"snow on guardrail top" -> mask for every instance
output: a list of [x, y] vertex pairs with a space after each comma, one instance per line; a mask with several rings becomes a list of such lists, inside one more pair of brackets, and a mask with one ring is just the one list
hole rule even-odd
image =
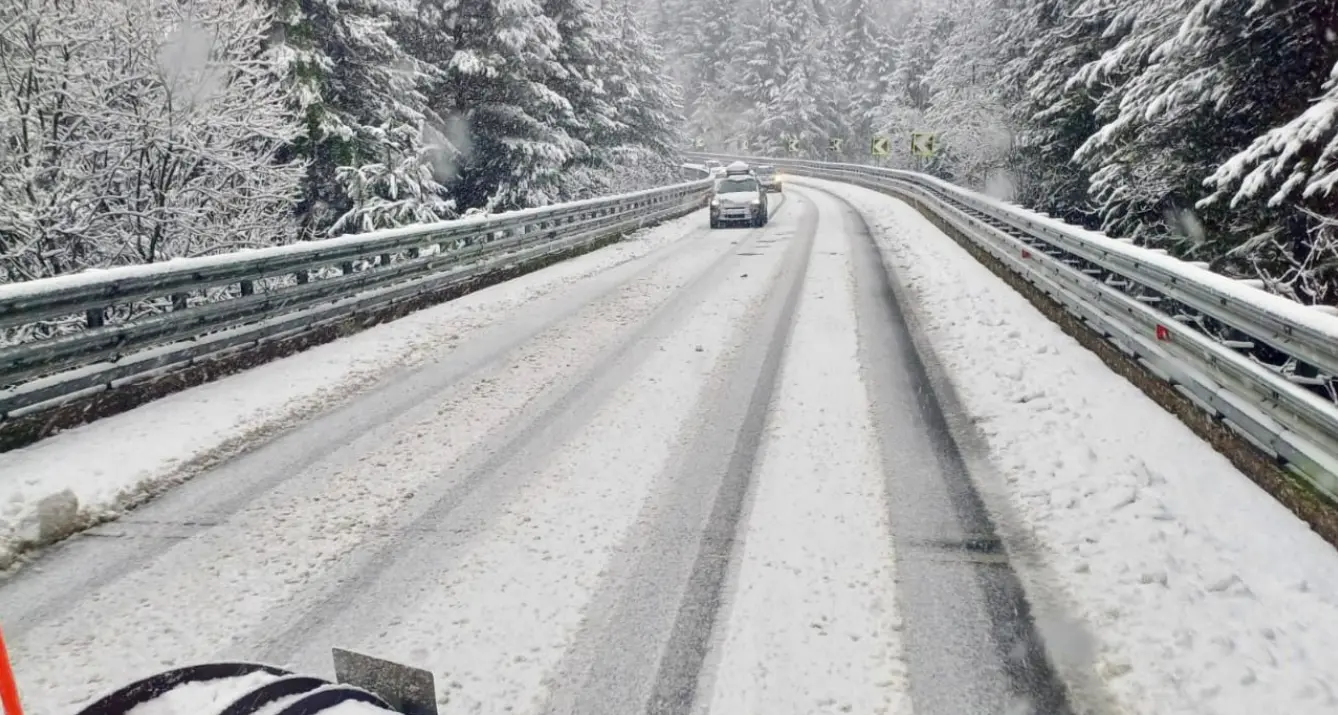
[[635, 192], [486, 215], [478, 215], [424, 224], [413, 225], [263, 248], [245, 248], [219, 255], [171, 259], [149, 264], [87, 269], [82, 272], [0, 285], [0, 301], [12, 301], [43, 293], [84, 287], [104, 282], [153, 277], [172, 273], [224, 266], [237, 261], [284, 257], [324, 251], [335, 248], [380, 242], [385, 240], [474, 226], [483, 227], [536, 217], [560, 210], [573, 210], [627, 201], [707, 184], [707, 180], [694, 180]]
[[1253, 304], [1287, 323], [1338, 342], [1338, 309], [1331, 306], [1309, 306], [1176, 258], [1114, 239], [1104, 234], [1079, 227], [1014, 204], [968, 189], [963, 188], [929, 175], [911, 171], [888, 169], [860, 164], [791, 160], [783, 163], [818, 168], [826, 167], [904, 177], [918, 182], [931, 184], [940, 189], [1012, 214], [1055, 231], [1065, 233], [1110, 253], [1182, 276], [1189, 282], [1196, 283], [1234, 301]]
[[[1230, 301], [1254, 306], [1284, 325], [1338, 345], [1338, 310], [1331, 306], [1310, 306], [1167, 255], [1111, 238], [1105, 234], [1078, 227], [1020, 206], [957, 186], [928, 175], [911, 171], [887, 169], [867, 165], [803, 160], [771, 160], [777, 164], [833, 169], [895, 177], [899, 176], [916, 183], [929, 184], [965, 199], [988, 205], [998, 210], [1088, 243], [1094, 248], [1182, 277], [1186, 283], [1194, 284]], [[737, 155], [712, 155], [755, 160], [763, 158]]]
[[1182, 276], [1188, 281], [1204, 286], [1227, 298], [1244, 303], [1251, 303], [1290, 323], [1333, 339], [1338, 349], [1338, 317], [1329, 306], [1309, 306], [1204, 268], [1158, 252], [1114, 239], [1102, 233], [1079, 227], [1023, 207], [1005, 202], [971, 190], [962, 188], [936, 178], [911, 172], [898, 172], [915, 175], [918, 180], [931, 182], [943, 190], [987, 204], [1058, 232], [1066, 233], [1105, 251]]

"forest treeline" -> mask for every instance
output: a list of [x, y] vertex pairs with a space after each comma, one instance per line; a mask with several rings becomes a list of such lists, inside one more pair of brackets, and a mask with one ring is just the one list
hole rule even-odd
[[[645, 26], [675, 61], [671, 71], [682, 89], [689, 136], [702, 137], [712, 149], [788, 155], [788, 138], [800, 138], [800, 155], [870, 163], [870, 137], [892, 137], [891, 166], [926, 169], [946, 179], [1002, 196], [1078, 224], [1161, 249], [1232, 275], [1263, 279], [1270, 289], [1308, 303], [1338, 303], [1338, 43], [1338, 0], [847, 0], [841, 4], [819, 0], [639, 0]], [[940, 151], [931, 161], [919, 163], [909, 154], [912, 131], [936, 132]], [[839, 155], [828, 150], [832, 136], [843, 140]]]
[[88, 269], [229, 251], [642, 188], [672, 180], [682, 121], [677, 88], [663, 71], [665, 61], [625, 0], [271, 0], [10, 0], [0, 4], [0, 282], [20, 281]]
[[[1077, 223], [1266, 283], [1270, 289], [1308, 303], [1338, 303], [1338, 0], [334, 0], [14, 0], [0, 4], [0, 281], [17, 281], [85, 269], [213, 253], [642, 188], [673, 179], [675, 152], [689, 140], [715, 149], [786, 155], [793, 137], [804, 156], [868, 162], [870, 137], [891, 136], [894, 153], [881, 163], [925, 170]], [[927, 162], [909, 156], [910, 133], [937, 133], [939, 152]]]

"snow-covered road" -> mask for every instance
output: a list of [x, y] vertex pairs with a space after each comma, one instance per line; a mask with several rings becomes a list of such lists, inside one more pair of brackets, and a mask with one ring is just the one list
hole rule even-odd
[[[632, 241], [0, 457], [0, 474], [29, 469], [28, 491], [70, 487], [84, 503], [193, 463], [200, 473], [146, 506], [48, 550], [0, 585], [0, 617], [30, 715], [67, 715], [107, 690], [168, 667], [219, 659], [261, 660], [328, 677], [332, 645], [432, 669], [442, 715], [1063, 714], [1068, 706], [1039, 643], [1021, 586], [1026, 584], [1051, 656], [1085, 712], [1242, 712], [1270, 697], [1291, 713], [1329, 713], [1320, 658], [1338, 641], [1338, 625], [1293, 628], [1304, 611], [1338, 624], [1338, 558], [1175, 422], [1083, 351], [902, 203], [852, 189], [806, 181], [787, 191], [768, 228], [706, 231], [699, 213]], [[1227, 485], [1212, 497], [1194, 493], [1196, 474], [1174, 489], [1140, 460], [1140, 450], [1159, 448], [1140, 429], [1180, 443], [1184, 461]], [[1233, 507], [1252, 534], [1218, 533], [1211, 542], [1237, 560], [1202, 553], [1206, 514]], [[1084, 414], [1034, 412], [1058, 378]], [[1076, 449], [1089, 422], [1102, 425], [1093, 456], [1122, 469], [1099, 469]], [[303, 388], [324, 374], [343, 388], [337, 404]], [[1203, 573], [1152, 563], [1183, 546]], [[1130, 554], [1082, 529], [1085, 520], [1128, 542]], [[876, 248], [909, 284], [893, 289]], [[247, 410], [280, 416], [273, 423], [242, 420]], [[954, 389], [946, 415], [934, 396]], [[1220, 622], [1191, 617], [1196, 602]], [[1289, 549], [1295, 564], [1264, 560]]]

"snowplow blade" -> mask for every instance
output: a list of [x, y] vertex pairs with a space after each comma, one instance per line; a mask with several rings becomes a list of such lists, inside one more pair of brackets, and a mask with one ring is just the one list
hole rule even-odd
[[393, 710], [404, 715], [437, 715], [434, 677], [429, 671], [341, 649], [333, 648], [333, 656], [336, 678], [339, 682], [354, 686], [377, 694], [386, 701]]
[[154, 702], [154, 711], [166, 715], [252, 715], [263, 711], [265, 715], [316, 715], [344, 703], [361, 702], [368, 714], [380, 712], [404, 715], [437, 715], [434, 678], [428, 671], [340, 649], [333, 649], [337, 683], [259, 663], [235, 662], [205, 663], [165, 671], [132, 683], [101, 698], [77, 713], [81, 715], [126, 715], [138, 706]]

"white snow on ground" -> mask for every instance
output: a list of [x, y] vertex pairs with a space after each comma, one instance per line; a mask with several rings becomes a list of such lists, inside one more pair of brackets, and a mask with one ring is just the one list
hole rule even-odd
[[1097, 640], [1100, 673], [1125, 713], [1196, 713], [1255, 715], [1262, 712], [1338, 713], [1333, 667], [1338, 654], [1338, 553], [1185, 427], [1042, 316], [1030, 304], [907, 205], [866, 189], [807, 179], [795, 181], [829, 189], [852, 201], [871, 223], [889, 259], [915, 298], [917, 316], [965, 405], [983, 431], [1011, 502], [1050, 566], [1066, 580], [1064, 595]]
[[[26, 686], [31, 713], [71, 712], [110, 683], [123, 683], [175, 665], [228, 658], [236, 643], [253, 643], [301, 615], [305, 599], [321, 597], [315, 586], [338, 588], [343, 585], [330, 573], [359, 550], [375, 550], [392, 533], [434, 501], [413, 496], [438, 489], [453, 462], [503, 427], [551, 384], [567, 380], [623, 336], [629, 325], [638, 324], [722, 252], [722, 246], [702, 242], [661, 262], [636, 281], [532, 339], [432, 401], [395, 419], [385, 430], [393, 439], [366, 436], [289, 476], [213, 528], [174, 543], [149, 563], [98, 589], [58, 618], [45, 621], [10, 642], [18, 678]], [[390, 599], [369, 606], [379, 614]], [[319, 657], [322, 669], [330, 656], [327, 648]], [[403, 592], [402, 586], [390, 582], [389, 590]]]
[[859, 362], [850, 243], [840, 235], [840, 214], [832, 210], [818, 227], [817, 239], [754, 478], [736, 584], [709, 703], [711, 714], [809, 715], [851, 713], [890, 715], [910, 712], [906, 667], [901, 649], [884, 473]]
[[696, 213], [635, 234], [622, 242], [307, 351], [257, 368], [172, 395], [131, 411], [67, 431], [29, 447], [0, 455], [0, 570], [7, 565], [20, 543], [36, 540], [48, 520], [67, 520], [73, 496], [83, 517], [115, 515], [124, 499], [198, 470], [190, 463], [228, 446], [229, 452], [374, 386], [379, 377], [391, 371], [426, 363], [472, 332], [503, 320], [535, 299], [670, 244], [704, 221]]
[[600, 618], [602, 614], [586, 612], [607, 566], [637, 520], [661, 473], [673, 460], [678, 441], [669, 437], [687, 428], [711, 388], [713, 373], [734, 350], [742, 331], [772, 283], [784, 250], [781, 245], [748, 263], [747, 276], [732, 274], [702, 297], [689, 318], [654, 350], [577, 434], [552, 452], [489, 531], [474, 539], [443, 566], [421, 563], [415, 603], [385, 608], [394, 621], [359, 624], [370, 634], [366, 651], [433, 671], [438, 679], [440, 712], [523, 715], [539, 711], [549, 695], [546, 679], [552, 676], [580, 631], [584, 618]]

